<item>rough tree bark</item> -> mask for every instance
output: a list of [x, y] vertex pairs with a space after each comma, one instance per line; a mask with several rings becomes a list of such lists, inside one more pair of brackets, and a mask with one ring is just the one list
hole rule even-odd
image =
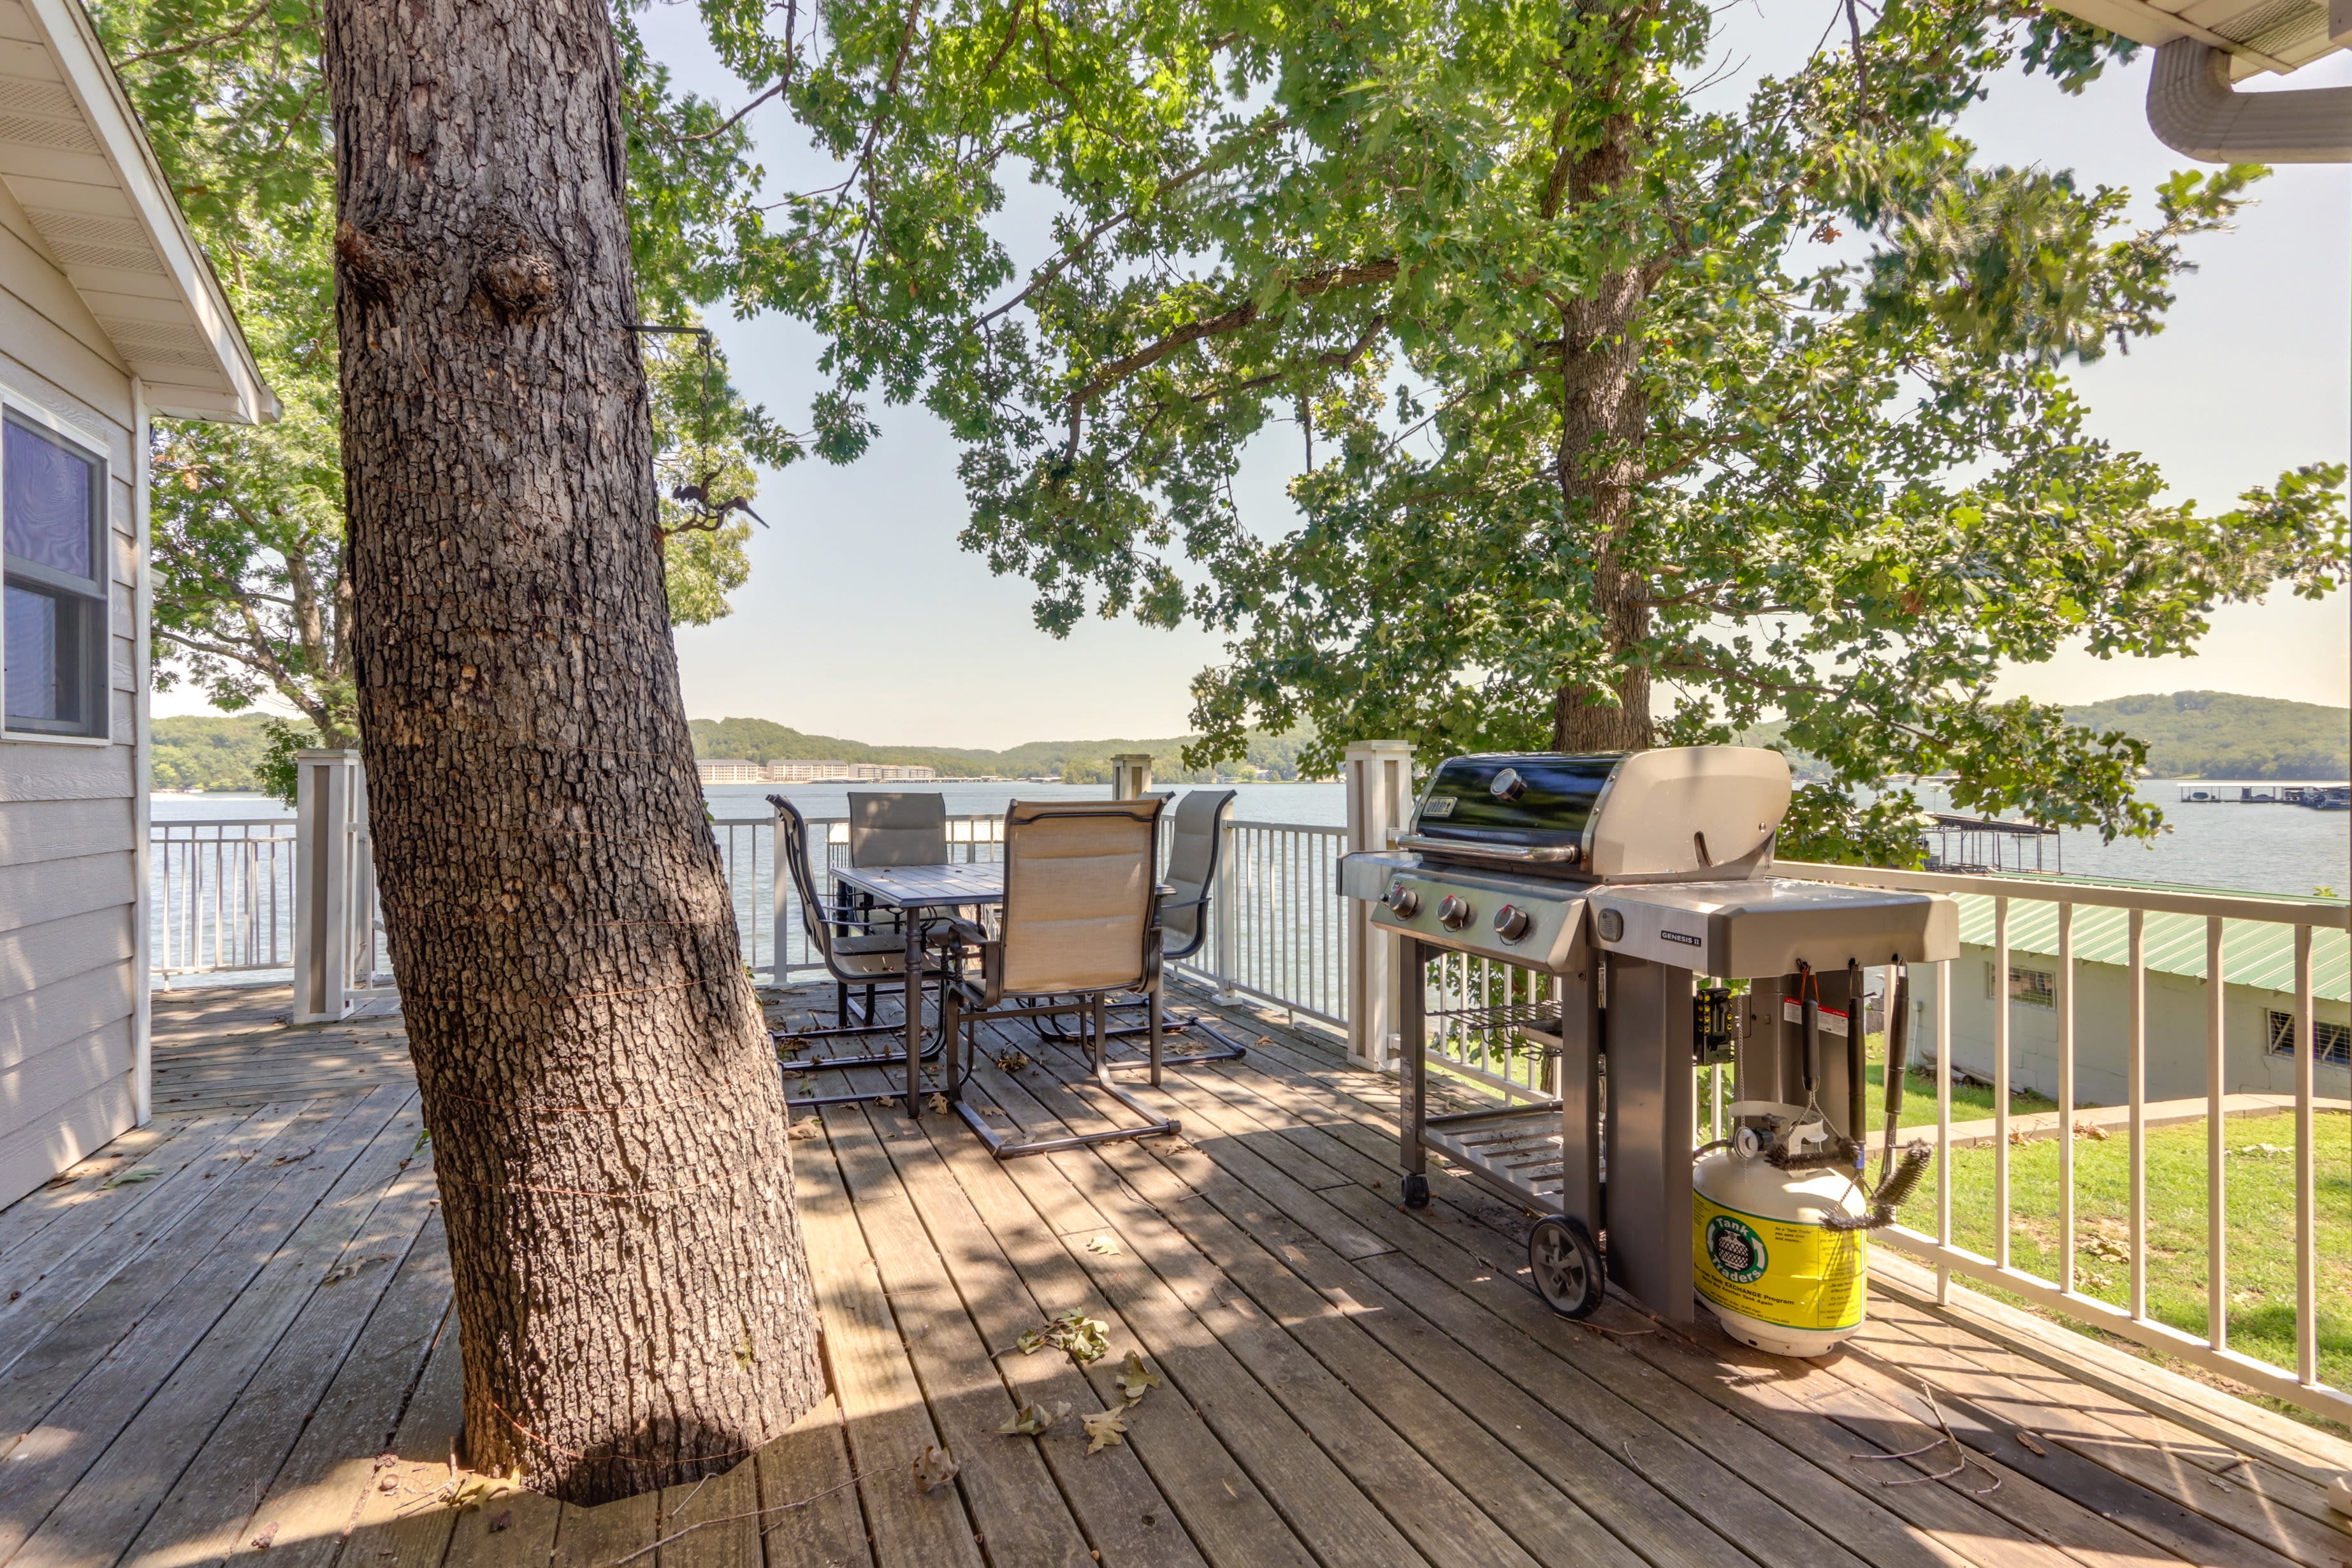
[[[1647, 397], [1639, 377], [1642, 321], [1655, 274], [1636, 261], [1597, 278], [1590, 290], [1561, 302], [1561, 424], [1557, 462], [1566, 516], [1582, 523], [1591, 554], [1594, 604], [1612, 654], [1637, 647], [1648, 633], [1647, 585], [1622, 562], [1622, 548], [1632, 521], [1648, 416]], [[1643, 666], [1627, 664], [1606, 693], [1582, 685], [1563, 685], [1555, 694], [1552, 745], [1557, 752], [1581, 752], [1642, 749], [1653, 743], [1650, 672]], [[1594, 145], [1566, 149], [1544, 205], [1549, 217], [1562, 195], [1580, 205], [1601, 198], [1637, 176], [1637, 128], [1630, 111], [1611, 114]], [[1632, 39], [1653, 8], [1633, 5], [1621, 16], [1622, 58], [1639, 58]], [[1617, 96], [1627, 84], [1618, 80], [1601, 89]]]
[[604, 0], [330, 0], [324, 41], [337, 142], [338, 299], [358, 683], [378, 875], [446, 1211], [463, 1342], [467, 1459], [572, 1501], [595, 1502], [729, 1468], [811, 1405], [820, 1391], [812, 1297], [793, 1199], [783, 1101], [695, 776], [663, 593], [646, 385], [635, 333], [616, 61]]

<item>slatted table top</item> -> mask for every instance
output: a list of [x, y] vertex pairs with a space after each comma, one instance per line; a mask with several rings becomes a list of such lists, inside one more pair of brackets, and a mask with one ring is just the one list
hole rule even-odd
[[838, 881], [866, 893], [887, 907], [915, 909], [1001, 902], [1004, 894], [1003, 868], [1000, 862], [975, 862], [892, 868], [835, 868], [832, 873]]

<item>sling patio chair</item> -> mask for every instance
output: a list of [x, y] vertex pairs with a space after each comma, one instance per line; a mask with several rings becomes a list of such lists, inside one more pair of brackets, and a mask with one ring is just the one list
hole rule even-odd
[[[1173, 813], [1164, 882], [1172, 890], [1158, 906], [1161, 965], [1188, 959], [1202, 950], [1211, 931], [1212, 903], [1224, 834], [1237, 792], [1193, 790], [1183, 796]], [[1215, 1028], [1202, 1013], [1162, 1013], [1160, 1026], [1163, 1034], [1188, 1034], [1212, 1039], [1222, 1048], [1161, 1058], [1160, 1066], [1186, 1066], [1243, 1058], [1247, 1049]], [[1033, 1023], [1040, 1037], [1066, 1044], [1076, 1040], [1051, 1014], [1039, 1013]], [[1113, 1012], [1150, 1006], [1150, 997], [1117, 999], [1108, 1005]], [[1110, 1038], [1128, 1038], [1149, 1032], [1150, 1024], [1111, 1028]], [[1144, 1067], [1146, 1059], [1128, 1058], [1113, 1061], [1114, 1068]]]
[[[994, 932], [958, 921], [955, 935], [980, 961], [942, 987], [942, 1032], [948, 1039], [948, 1092], [959, 1114], [999, 1160], [1180, 1131], [1175, 1118], [1160, 1118], [1108, 1074], [1107, 1002], [1114, 995], [1141, 991], [1151, 1011], [1150, 1051], [1156, 1084], [1160, 1056], [1158, 904], [1164, 890], [1154, 879], [1160, 800], [1015, 802], [1007, 810], [1004, 832], [1004, 894]], [[1039, 1011], [1079, 1015], [1086, 1020], [1094, 1083], [1147, 1122], [1141, 1126], [1013, 1142], [989, 1125], [961, 1094], [968, 1035], [977, 1022], [1034, 1018]]]
[[949, 858], [944, 795], [936, 792], [849, 791], [845, 796], [848, 806], [849, 863], [859, 869], [945, 864]]
[[[906, 972], [905, 933], [895, 922], [878, 921], [848, 902], [828, 903], [819, 898], [806, 821], [800, 810], [782, 795], [768, 796], [777, 814], [776, 833], [791, 879], [807, 942], [835, 983], [837, 1027], [771, 1031], [772, 1039], [805, 1042], [843, 1037], [903, 1034], [903, 1025], [875, 1022], [874, 994], [877, 984], [904, 982]], [[896, 1065], [904, 1059], [903, 1050], [889, 1050], [877, 1053], [782, 1060], [785, 1073]], [[863, 987], [866, 995], [863, 1022], [851, 1025], [848, 995], [852, 987]], [[928, 984], [944, 980], [951, 972], [950, 959], [938, 969], [926, 967], [921, 980]], [[936, 1034], [922, 1053], [922, 1060], [937, 1061], [943, 1042]]]

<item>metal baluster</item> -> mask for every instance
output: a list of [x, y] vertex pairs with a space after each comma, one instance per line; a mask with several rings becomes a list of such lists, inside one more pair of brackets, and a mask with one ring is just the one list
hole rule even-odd
[[2059, 962], [2056, 987], [2058, 1071], [2062, 1125], [2058, 1153], [2058, 1221], [2061, 1290], [2072, 1291], [2075, 1284], [2075, 1156], [2073, 1117], [2076, 1095], [2074, 994], [2074, 904], [2062, 902], [2057, 906]]
[[[1937, 1150], [1937, 1236], [1939, 1247], [1948, 1250], [1952, 1243], [1951, 1200], [1951, 997], [1955, 961], [1938, 961], [1936, 1010]], [[1949, 1265], [1939, 1259], [1937, 1267], [1937, 1301], [1948, 1301], [1950, 1279]]]
[[2004, 896], [1994, 898], [1994, 949], [1992, 985], [1994, 1010], [1994, 1208], [1996, 1231], [1993, 1254], [1997, 1266], [2007, 1268], [2011, 1261], [2011, 1173], [2009, 1139], [2011, 1032], [2010, 986], [2009, 901]]
[[2226, 1093], [2224, 923], [2219, 916], [2207, 920], [2208, 1144], [2209, 1342], [2216, 1350], [2226, 1347], [2228, 1333], [2226, 1159], [2224, 1098]]
[[2296, 1342], [2296, 1377], [2306, 1388], [2319, 1385], [2317, 1349], [2315, 1084], [2316, 1058], [2314, 1023], [2313, 927], [2299, 923], [2294, 929], [2295, 1003], [2294, 1033], [2295, 1067]]
[[2147, 1317], [2146, 1172], [2146, 970], [2144, 910], [2135, 908], [2128, 912], [2128, 987], [2127, 1058], [2129, 1123], [2130, 1316], [2137, 1321]]

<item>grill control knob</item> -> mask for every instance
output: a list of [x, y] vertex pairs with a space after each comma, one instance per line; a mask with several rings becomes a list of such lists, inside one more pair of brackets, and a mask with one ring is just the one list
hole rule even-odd
[[1493, 922], [1494, 930], [1506, 943], [1513, 943], [1522, 940], [1531, 929], [1532, 920], [1528, 912], [1514, 905], [1506, 904], [1497, 910]]
[[1392, 885], [1381, 900], [1399, 919], [1410, 919], [1419, 911], [1422, 900], [1418, 892], [1400, 882]]
[[1457, 895], [1448, 895], [1439, 903], [1437, 914], [1440, 923], [1450, 931], [1460, 931], [1469, 923], [1475, 912], [1466, 900]]

